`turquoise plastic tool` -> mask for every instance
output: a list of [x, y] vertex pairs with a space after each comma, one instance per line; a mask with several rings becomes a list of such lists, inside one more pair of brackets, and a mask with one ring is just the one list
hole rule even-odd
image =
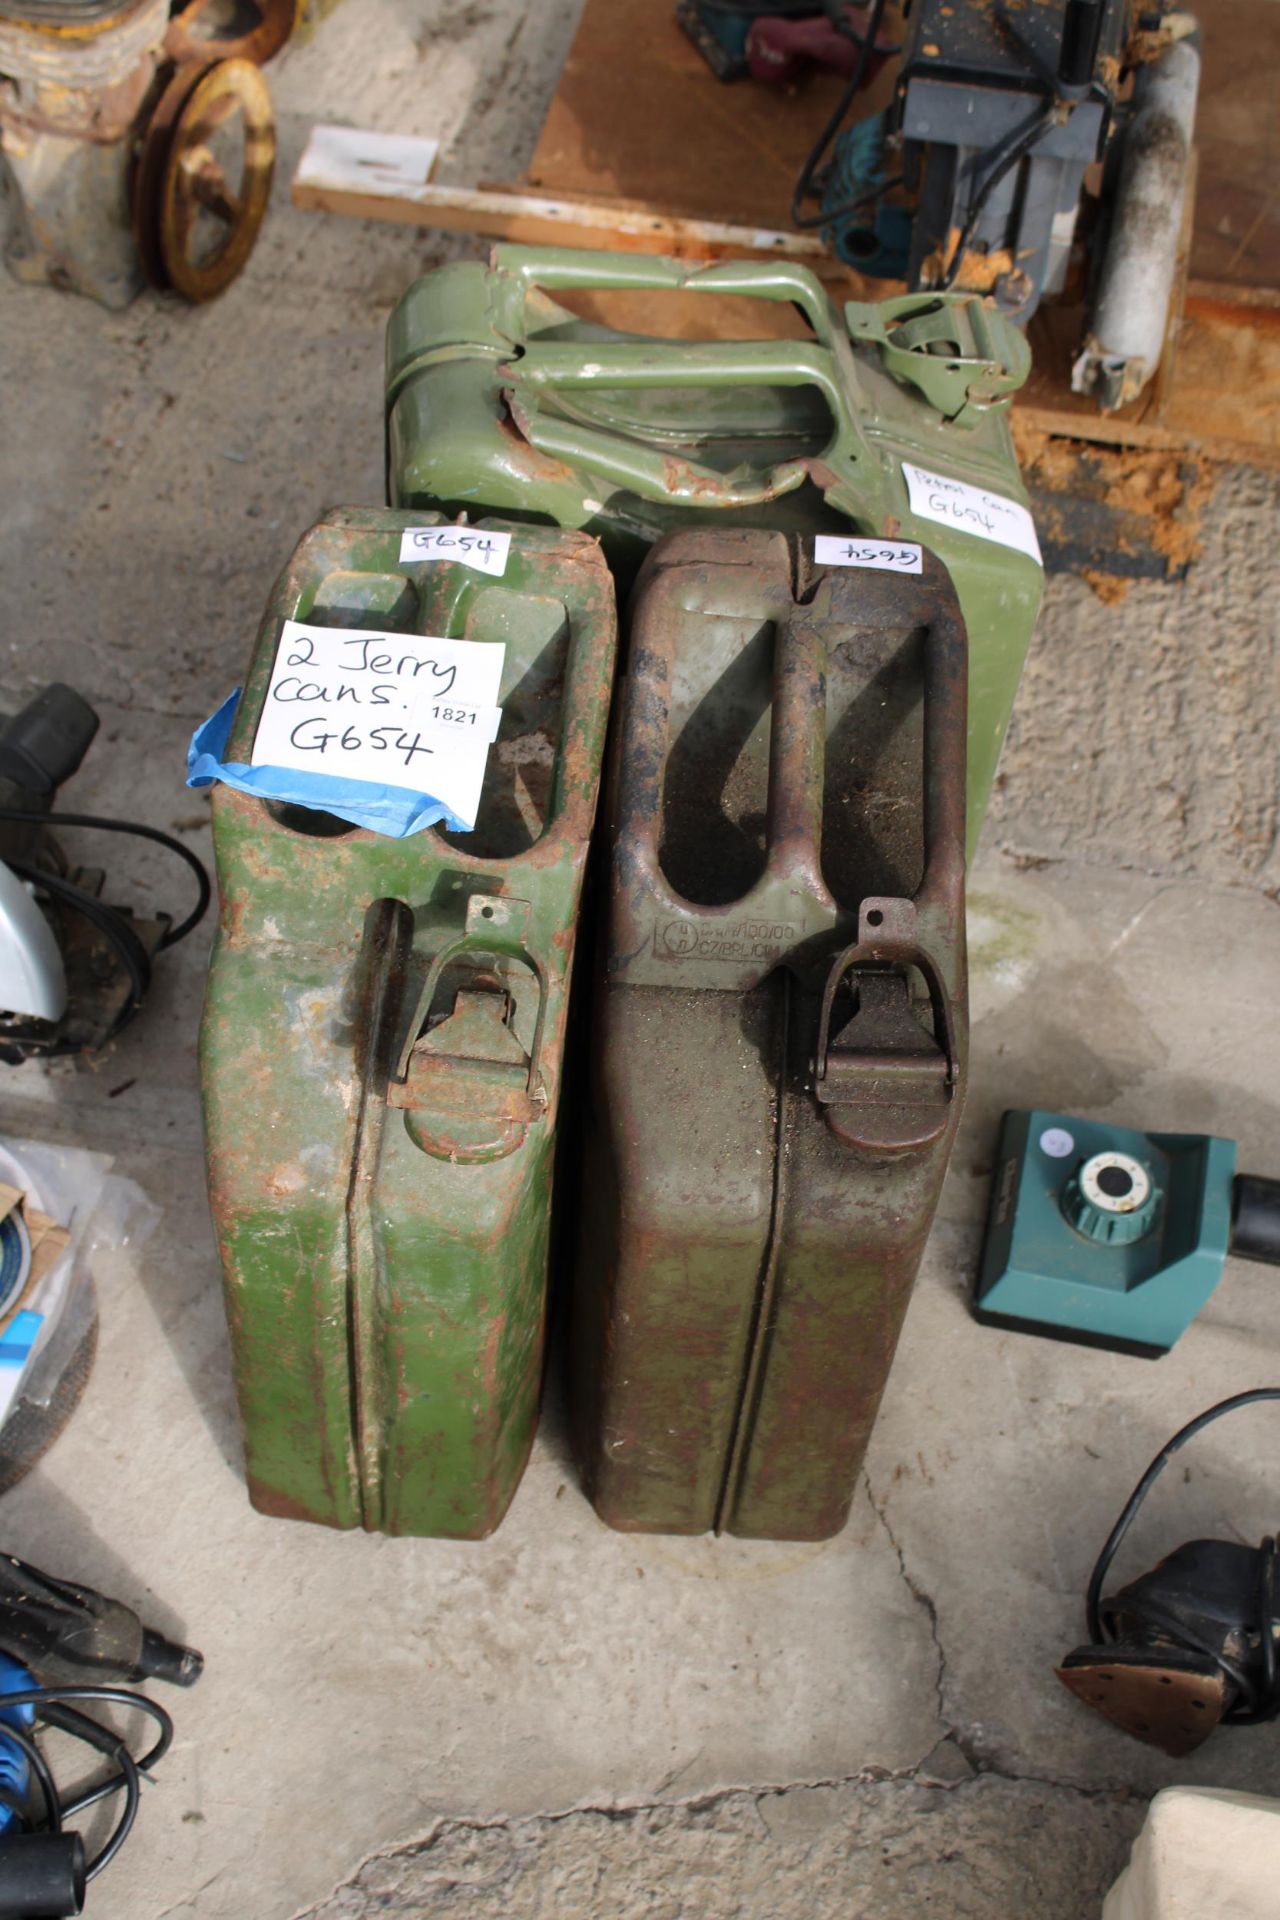
[[[1003, 1118], [975, 1306], [976, 1318], [988, 1324], [1157, 1358], [1171, 1348], [1214, 1292], [1233, 1241], [1233, 1214], [1241, 1185], [1235, 1177], [1236, 1143], [1205, 1135], [1145, 1133], [1037, 1110], [1007, 1112]], [[1236, 1250], [1256, 1258], [1271, 1257], [1236, 1242]]]

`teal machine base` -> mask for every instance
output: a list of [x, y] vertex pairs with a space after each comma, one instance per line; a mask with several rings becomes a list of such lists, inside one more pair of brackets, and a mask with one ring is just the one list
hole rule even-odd
[[974, 1312], [982, 1323], [1155, 1358], [1171, 1349], [1212, 1294], [1232, 1241], [1236, 1143], [1211, 1136], [1140, 1132], [1038, 1111], [1010, 1111], [1003, 1117]]

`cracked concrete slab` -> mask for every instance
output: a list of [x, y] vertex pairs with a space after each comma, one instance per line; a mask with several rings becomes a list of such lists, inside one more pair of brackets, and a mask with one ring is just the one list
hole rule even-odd
[[951, 1791], [898, 1782], [856, 1783], [729, 1794], [695, 1804], [575, 1810], [562, 1816], [486, 1825], [446, 1822], [421, 1841], [375, 1857], [331, 1897], [307, 1912], [306, 1920], [373, 1920], [374, 1916], [464, 1915], [470, 1920], [518, 1914], [521, 1920], [557, 1920], [566, 1915], [608, 1913], [612, 1920], [738, 1920], [749, 1914], [784, 1920], [840, 1915], [843, 1920], [894, 1920], [937, 1913], [951, 1920], [981, 1920], [1035, 1914], [1038, 1920], [1081, 1920], [1081, 1886], [1105, 1885], [1121, 1867], [1144, 1810], [1136, 1797], [1113, 1794], [1090, 1801], [1084, 1821], [1080, 1797], [1068, 1790], [985, 1778]]
[[[451, 1912], [612, 1915], [950, 1912], [980, 1920], [1091, 1913], [1167, 1764], [1085, 1714], [1053, 1682], [1051, 1665], [1081, 1634], [1081, 1593], [1094, 1552], [1149, 1454], [1189, 1413], [1241, 1385], [1280, 1377], [1270, 1274], [1238, 1264], [1175, 1355], [1146, 1364], [979, 1329], [967, 1314], [995, 1123], [1003, 1106], [1033, 1103], [1238, 1137], [1244, 1163], [1276, 1172], [1275, 907], [1275, 633], [1262, 588], [1276, 567], [1274, 480], [1237, 471], [1225, 477], [1205, 517], [1205, 558], [1183, 588], [1143, 585], [1109, 608], [1075, 580], [1052, 580], [972, 893], [974, 1080], [964, 1129], [850, 1527], [824, 1548], [622, 1538], [600, 1527], [578, 1491], [554, 1399], [513, 1512], [493, 1541], [473, 1546], [342, 1537], [261, 1519], [245, 1503], [217, 1269], [204, 1209], [194, 1045], [208, 929], [162, 962], [144, 1019], [92, 1068], [10, 1071], [0, 1083], [2, 1128], [109, 1149], [157, 1210], [152, 1232], [102, 1268], [103, 1346], [86, 1401], [51, 1453], [0, 1508], [4, 1544], [120, 1595], [206, 1651], [206, 1679], [175, 1703], [179, 1739], [125, 1854], [92, 1890], [92, 1920]], [[104, 732], [67, 801], [171, 825], [207, 855], [206, 803], [179, 786], [186, 736], [239, 678], [273, 574], [323, 504], [380, 497], [382, 330], [389, 305], [413, 273], [467, 243], [292, 211], [286, 177], [313, 116], [445, 136], [457, 176], [514, 175], [527, 156], [576, 8], [348, 0], [272, 73], [285, 141], [271, 222], [242, 282], [200, 313], [148, 298], [123, 315], [0, 280], [0, 369], [8, 430], [0, 450], [0, 559], [10, 596], [0, 695], [14, 702], [60, 673], [103, 704]], [[1196, 1530], [1264, 1531], [1274, 1431], [1260, 1412], [1203, 1441], [1141, 1522], [1125, 1560], [1134, 1571]], [[1280, 1791], [1273, 1732], [1219, 1734], [1178, 1776]], [[181, 901], [184, 881], [129, 844], [112, 850], [112, 887], [140, 905]]]
[[[1109, 1526], [1145, 1466], [1185, 1418], [1233, 1390], [1280, 1381], [1280, 1336], [1271, 1270], [1230, 1259], [1221, 1285], [1174, 1353], [1154, 1363], [973, 1326], [968, 1310], [998, 1117], [1005, 1106], [1039, 1105], [1128, 1125], [1222, 1133], [1237, 1140], [1243, 1167], [1272, 1166], [1280, 1119], [1271, 1073], [1274, 983], [1280, 975], [1280, 908], [1263, 893], [1056, 867], [1033, 873], [989, 855], [974, 876], [972, 1086], [959, 1143], [867, 1466], [873, 1497], [903, 1548], [904, 1568], [932, 1601], [945, 1654], [944, 1715], [979, 1763], [1093, 1785], [1156, 1787], [1177, 1781], [1280, 1792], [1280, 1753], [1270, 1729], [1239, 1729], [1178, 1763], [1098, 1729], [1047, 1676], [1058, 1657], [1085, 1638], [1081, 1594]], [[1115, 1575], [1138, 1573], [1183, 1539], [1205, 1534], [1258, 1540], [1269, 1528], [1274, 1495], [1265, 1451], [1275, 1423], [1263, 1407], [1207, 1432], [1140, 1514]], [[956, 1559], [957, 1540], [981, 1541], [982, 1552]]]

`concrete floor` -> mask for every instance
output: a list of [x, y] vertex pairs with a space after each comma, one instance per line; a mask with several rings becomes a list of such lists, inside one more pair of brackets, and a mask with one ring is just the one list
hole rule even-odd
[[[553, 1404], [511, 1516], [483, 1546], [346, 1537], [260, 1518], [245, 1502], [216, 1261], [205, 1217], [194, 1050], [208, 930], [162, 964], [145, 1018], [92, 1068], [8, 1071], [0, 1086], [2, 1130], [105, 1148], [148, 1199], [153, 1230], [99, 1266], [103, 1344], [87, 1396], [64, 1436], [0, 1510], [0, 1544], [122, 1596], [205, 1650], [207, 1677], [175, 1707], [179, 1737], [125, 1854], [91, 1891], [94, 1920], [395, 1915], [810, 1916], [1079, 1920], [1095, 1911], [1155, 1786], [1178, 1779], [1280, 1792], [1275, 1730], [1225, 1732], [1176, 1766], [1078, 1710], [1051, 1677], [1055, 1658], [1082, 1637], [1081, 1593], [1095, 1552], [1137, 1473], [1172, 1429], [1222, 1394], [1280, 1378], [1274, 1275], [1238, 1263], [1176, 1354], [1156, 1365], [980, 1330], [967, 1313], [997, 1116], [1024, 1103], [1238, 1137], [1245, 1166], [1280, 1172], [1276, 655], [1278, 489], [1274, 476], [1225, 474], [1206, 518], [1204, 555], [1183, 588], [1142, 585], [1113, 607], [1070, 578], [1053, 581], [972, 890], [974, 1076], [962, 1136], [850, 1527], [822, 1548], [623, 1538], [600, 1527], [577, 1488]], [[410, 276], [447, 253], [428, 237], [292, 212], [284, 184], [313, 117], [443, 136], [459, 177], [509, 177], [525, 162], [573, 24], [574, 7], [348, 0], [272, 74], [284, 132], [277, 205], [247, 274], [220, 303], [196, 312], [149, 297], [123, 315], [0, 279], [0, 557], [8, 598], [6, 702], [61, 674], [101, 705], [107, 725], [68, 800], [175, 827], [207, 855], [204, 803], [180, 785], [186, 737], [238, 678], [273, 573], [323, 505], [379, 500], [381, 332], [389, 305]], [[1255, 1539], [1274, 1522], [1275, 1417], [1263, 1409], [1209, 1434], [1145, 1512], [1123, 1564], [1134, 1572], [1200, 1529]], [[122, 897], [173, 904], [182, 881], [126, 848], [112, 866]]]

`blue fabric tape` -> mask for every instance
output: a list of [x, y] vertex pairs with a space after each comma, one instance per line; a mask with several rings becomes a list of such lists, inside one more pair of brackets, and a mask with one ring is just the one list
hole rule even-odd
[[0, 1371], [25, 1367], [43, 1325], [44, 1315], [30, 1310], [22, 1310], [15, 1315], [0, 1337]]
[[238, 687], [215, 713], [194, 732], [188, 752], [187, 786], [202, 789], [218, 780], [261, 799], [271, 799], [327, 812], [368, 830], [390, 837], [403, 838], [441, 822], [454, 831], [472, 831], [474, 823], [461, 820], [437, 799], [411, 790], [272, 766], [254, 766], [223, 760], [241, 692]]

